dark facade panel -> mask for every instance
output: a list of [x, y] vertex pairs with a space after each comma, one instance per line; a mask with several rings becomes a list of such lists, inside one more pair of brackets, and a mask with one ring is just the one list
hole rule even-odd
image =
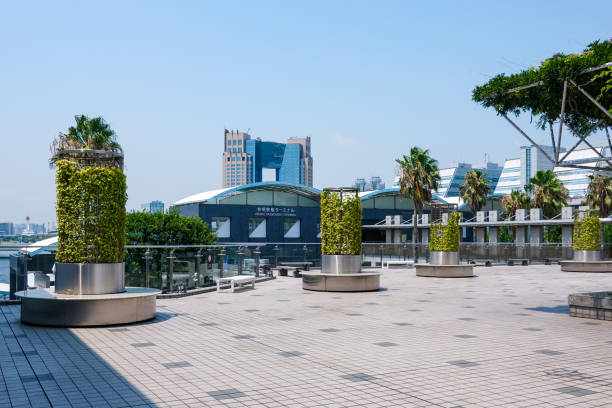
[[[219, 238], [219, 242], [284, 242], [288, 243], [315, 242], [320, 242], [320, 238], [317, 238], [319, 231], [320, 207], [314, 207], [257, 206], [252, 205], [228, 205], [200, 204], [199, 215], [206, 224], [211, 225], [214, 217], [230, 217], [230, 238]], [[249, 238], [249, 219], [262, 218], [266, 220], [266, 236], [262, 238]], [[285, 238], [285, 219], [290, 220], [298, 219], [300, 223], [300, 238]]]

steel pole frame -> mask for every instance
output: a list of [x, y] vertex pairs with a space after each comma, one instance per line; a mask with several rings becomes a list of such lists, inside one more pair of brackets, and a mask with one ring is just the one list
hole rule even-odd
[[[578, 135], [579, 140], [560, 160], [559, 158], [561, 151], [562, 133], [564, 122], [565, 109], [567, 100], [567, 92], [568, 82], [578, 90], [591, 102], [609, 118], [612, 120], [612, 114], [595, 99], [571, 79], [564, 79], [561, 109], [559, 121], [559, 129], [557, 137], [557, 142], [555, 145], [554, 134], [551, 134], [551, 140], [555, 159], [553, 160], [543, 149], [543, 148], [530, 137], [513, 121], [504, 112], [500, 115], [505, 119], [524, 137], [542, 153], [549, 160], [556, 166], [572, 168], [595, 170], [596, 166], [591, 167], [587, 166], [583, 166], [565, 162], [565, 158], [583, 142], [597, 154], [601, 158], [590, 161], [584, 163], [597, 162], [603, 160], [612, 166], [612, 157], [607, 157], [603, 155], [592, 146], [586, 139], [589, 135], [583, 136]], [[534, 83], [513, 88], [507, 91], [508, 94], [518, 91], [533, 88], [544, 84], [543, 80]], [[612, 61], [600, 66], [586, 69], [579, 73], [582, 74], [604, 69], [612, 66]], [[608, 144], [612, 153], [612, 142], [606, 127], [606, 135], [608, 139]], [[578, 134], [570, 128], [574, 134]]]

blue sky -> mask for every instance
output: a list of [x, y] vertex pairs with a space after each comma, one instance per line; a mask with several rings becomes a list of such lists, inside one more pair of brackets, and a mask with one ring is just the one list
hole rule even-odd
[[[54, 172], [48, 167], [49, 145], [54, 136], [72, 124], [74, 114], [101, 115], [113, 126], [125, 151], [130, 209], [157, 198], [169, 204], [189, 194], [220, 187], [224, 127], [250, 131], [253, 137], [281, 141], [292, 136], [312, 136], [315, 187], [351, 184], [355, 177], [379, 175], [390, 184], [394, 176], [394, 160], [415, 145], [430, 149], [442, 168], [456, 161], [483, 162], [485, 153], [498, 162], [517, 156], [523, 141], [507, 123], [471, 101], [471, 89], [499, 72], [511, 73], [535, 64], [557, 51], [580, 52], [591, 40], [611, 38], [612, 1], [503, 2], [315, 1], [201, 2], [58, 2], [0, 2], [0, 153], [0, 221], [21, 221], [30, 214], [33, 223], [54, 220]], [[520, 121], [530, 130], [528, 117]], [[547, 136], [531, 132], [542, 141]]]

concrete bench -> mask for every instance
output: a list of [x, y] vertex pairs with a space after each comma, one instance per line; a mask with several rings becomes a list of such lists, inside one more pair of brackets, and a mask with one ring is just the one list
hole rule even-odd
[[278, 277], [279, 276], [288, 276], [288, 273], [291, 272], [294, 278], [295, 277], [301, 277], [300, 270], [300, 268], [288, 266], [278, 266], [276, 269]]
[[508, 266], [512, 266], [519, 263], [523, 266], [525, 266], [529, 265], [529, 259], [524, 259], [520, 258], [518, 259], [508, 259], [507, 264]]
[[389, 260], [387, 261], [383, 261], [382, 263], [382, 267], [386, 269], [390, 269], [391, 266], [405, 266], [408, 268], [413, 268], [414, 266], [414, 261], [412, 260]]
[[229, 283], [232, 293], [235, 291], [236, 286], [242, 287], [242, 285], [250, 283], [254, 289], [255, 280], [255, 276], [241, 275], [236, 275], [238, 276], [226, 277], [217, 279], [217, 292], [221, 292], [221, 284]]
[[488, 267], [492, 266], [492, 262], [491, 260], [481, 259], [469, 259], [468, 262], [468, 264], [477, 265], [483, 265], [487, 267]]

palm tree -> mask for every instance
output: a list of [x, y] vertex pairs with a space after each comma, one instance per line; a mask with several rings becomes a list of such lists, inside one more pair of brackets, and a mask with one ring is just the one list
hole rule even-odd
[[551, 218], [558, 214], [561, 208], [567, 204], [568, 191], [563, 184], [551, 170], [540, 170], [529, 180], [529, 184], [525, 185], [526, 190], [532, 193], [532, 198], [533, 206], [537, 208], [542, 208], [543, 213], [546, 217]]
[[502, 198], [501, 204], [504, 211], [505, 218], [509, 218], [514, 216], [517, 209], [526, 209], [530, 207], [530, 199], [529, 195], [519, 190], [515, 190], [510, 193]]
[[50, 161], [52, 166], [57, 161], [62, 151], [71, 150], [101, 150], [106, 151], [121, 152], [121, 148], [117, 141], [115, 132], [110, 127], [101, 116], [93, 118], [90, 118], [84, 115], [75, 115], [76, 126], [70, 126], [67, 133], [60, 133], [51, 146], [52, 157]]
[[612, 177], [603, 176], [598, 174], [589, 176], [590, 180], [588, 187], [586, 198], [586, 204], [599, 211], [601, 217], [607, 217], [610, 213], [612, 209]]
[[[414, 209], [415, 219], [413, 225], [413, 241], [416, 245], [418, 238], [416, 220], [423, 212], [424, 205], [432, 200], [432, 191], [437, 190], [440, 179], [437, 162], [436, 160], [429, 156], [429, 150], [424, 150], [417, 147], [412, 147], [409, 156], [403, 155], [403, 159], [396, 159], [401, 171], [400, 178], [400, 194], [412, 200], [414, 204]], [[413, 247], [413, 256], [416, 263], [417, 260], [417, 249], [415, 244]]]
[[490, 192], [489, 180], [485, 180], [485, 174], [479, 170], [470, 170], [465, 175], [465, 183], [460, 188], [460, 194], [462, 199], [469, 204], [470, 209], [474, 215], [481, 209], [486, 202], [487, 196]]

